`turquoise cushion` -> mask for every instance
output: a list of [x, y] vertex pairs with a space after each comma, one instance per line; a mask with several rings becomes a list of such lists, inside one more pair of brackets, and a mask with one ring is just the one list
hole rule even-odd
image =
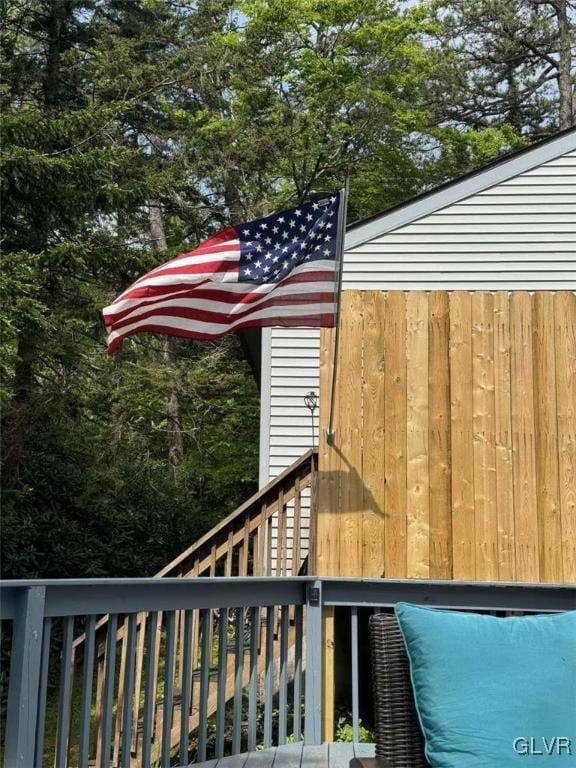
[[419, 718], [426, 742], [426, 757], [433, 768], [514, 768], [521, 766], [538, 768], [566, 768], [576, 765], [576, 611], [558, 614], [506, 618], [417, 607], [406, 603], [398, 603], [396, 612], [410, 661], [411, 676]]

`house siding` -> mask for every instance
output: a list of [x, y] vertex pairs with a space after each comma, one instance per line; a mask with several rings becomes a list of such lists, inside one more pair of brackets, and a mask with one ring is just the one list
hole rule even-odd
[[[508, 179], [346, 250], [343, 275], [343, 289], [378, 290], [543, 290], [576, 290], [576, 148], [558, 157], [547, 161]], [[302, 399], [307, 391], [319, 391], [319, 329], [272, 328], [263, 335], [263, 359], [269, 367], [262, 374], [262, 420], [260, 482], [267, 482], [299, 457], [312, 443], [310, 417]], [[576, 132], [572, 144], [576, 147]]]

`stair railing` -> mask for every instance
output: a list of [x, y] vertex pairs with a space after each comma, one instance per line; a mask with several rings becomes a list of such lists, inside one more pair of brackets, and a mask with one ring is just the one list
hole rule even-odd
[[[154, 578], [176, 577], [191, 578], [222, 576], [279, 576], [298, 575], [305, 571], [309, 555], [313, 552], [312, 496], [315, 479], [316, 451], [311, 449], [157, 573]], [[95, 741], [97, 749], [91, 760], [92, 765], [117, 768], [121, 761], [123, 733], [126, 729], [127, 708], [131, 711], [131, 765], [141, 765], [139, 725], [144, 714], [145, 640], [150, 616], [144, 612], [137, 614], [135, 627], [129, 632], [129, 617], [118, 617], [116, 648], [109, 643], [108, 616], [102, 617], [95, 626], [96, 673], [95, 678]], [[161, 648], [166, 634], [165, 617], [159, 612], [155, 618], [156, 634], [152, 699], [154, 703], [151, 760], [156, 761], [161, 753], [160, 734], [164, 733], [164, 690], [158, 690], [158, 680], [172, 681], [171, 699], [178, 706], [180, 692], [188, 689], [186, 675], [199, 676], [202, 636], [199, 612], [193, 610], [191, 624], [185, 620], [185, 610], [174, 613], [174, 651], [172, 655], [172, 671], [161, 670]], [[110, 652], [115, 655], [118, 669], [111, 763], [103, 761], [101, 752], [103, 720]], [[189, 733], [198, 727], [199, 685], [189, 685], [192, 694], [189, 698]], [[181, 745], [188, 734], [182, 734], [182, 717], [170, 712], [172, 746]], [[72, 651], [72, 671], [81, 669], [86, 635], [81, 635], [74, 641]], [[227, 675], [225, 697], [231, 698], [238, 683], [232, 667]], [[216, 704], [216, 681], [209, 678], [208, 715], [212, 714]], [[215, 610], [207, 626], [210, 636], [220, 618]], [[127, 680], [131, 690], [125, 691]], [[187, 648], [191, 641], [191, 652]]]

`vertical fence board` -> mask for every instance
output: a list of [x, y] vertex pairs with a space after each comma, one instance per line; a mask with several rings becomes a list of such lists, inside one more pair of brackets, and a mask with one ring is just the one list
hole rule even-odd
[[475, 506], [475, 548], [476, 580], [493, 581], [498, 580], [498, 529], [496, 499], [495, 415], [494, 370], [494, 300], [492, 294], [485, 292], [474, 292], [472, 296], [472, 302], [473, 416], [474, 494]]
[[539, 541], [540, 581], [545, 582], [561, 582], [563, 577], [562, 553], [558, 543], [562, 538], [559, 481], [557, 414], [555, 356], [554, 295], [548, 292], [541, 292], [532, 296], [534, 325], [533, 345], [535, 404], [537, 506]]
[[511, 416], [511, 347], [510, 324], [509, 293], [505, 291], [495, 293], [494, 302], [494, 376], [495, 398], [495, 454], [496, 476], [496, 501], [498, 528], [498, 579], [505, 581], [515, 580], [514, 505], [512, 429]]
[[428, 295], [422, 291], [413, 291], [408, 294], [406, 302], [407, 418], [406, 480], [407, 484], [407, 577], [412, 578], [429, 578], [429, 479], [428, 446], [429, 420], [428, 391], [429, 366], [428, 353]]
[[450, 579], [452, 575], [452, 538], [451, 515], [450, 398], [449, 335], [449, 310], [448, 293], [434, 290], [429, 297], [429, 374], [428, 378], [429, 422], [430, 544], [430, 579]]
[[512, 359], [512, 418], [514, 479], [516, 576], [519, 581], [533, 582], [539, 580], [539, 565], [538, 560], [539, 546], [536, 483], [535, 432], [533, 362], [533, 337], [532, 302], [529, 294], [525, 292], [514, 292], [511, 297]]
[[475, 551], [475, 520], [472, 385], [471, 294], [463, 291], [456, 291], [450, 295], [450, 364], [451, 410], [452, 481], [453, 578], [458, 579], [475, 579], [476, 574]]
[[385, 560], [385, 577], [390, 578], [406, 578], [406, 398], [406, 311], [405, 294], [401, 292], [389, 292], [386, 297], [385, 312], [385, 397], [386, 417], [384, 474], [385, 478], [385, 533], [384, 538]]
[[570, 583], [576, 582], [576, 294], [561, 291], [555, 295], [555, 334], [556, 352], [557, 418], [559, 461], [559, 484], [561, 517], [563, 573], [564, 581]]
[[[335, 329], [321, 329], [320, 375], [320, 387], [321, 391], [319, 419], [319, 462], [317, 512], [316, 568], [315, 572], [319, 575], [335, 575], [338, 570], [338, 551], [339, 541], [338, 528], [334, 523], [334, 510], [339, 508], [339, 485], [338, 474], [340, 466], [340, 454], [326, 441], [326, 431], [329, 425], [335, 337]], [[336, 414], [340, 413], [339, 402], [340, 387], [336, 383], [336, 388], [334, 393]]]
[[362, 546], [362, 575], [366, 577], [382, 577], [385, 569], [384, 554], [385, 550], [384, 541], [385, 486], [383, 469], [384, 465], [385, 433], [385, 407], [384, 403], [385, 385], [384, 327], [385, 317], [385, 295], [380, 292], [370, 292], [365, 295], [364, 312], [364, 373], [362, 377], [363, 395], [362, 436], [363, 446], [362, 469], [363, 495]]
[[341, 470], [339, 474], [341, 506], [340, 523], [340, 559], [338, 571], [340, 575], [355, 575], [362, 572], [362, 553], [361, 549], [363, 504], [361, 426], [362, 414], [362, 356], [363, 294], [359, 291], [347, 291], [342, 298], [342, 336], [350, 341], [340, 346], [339, 375], [339, 385], [343, 406], [340, 410], [340, 418], [335, 440], [335, 449], [341, 453]]

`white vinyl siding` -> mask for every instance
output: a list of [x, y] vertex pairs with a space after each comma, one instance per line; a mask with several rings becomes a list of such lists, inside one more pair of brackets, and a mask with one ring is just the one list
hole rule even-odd
[[[320, 338], [318, 329], [273, 328], [271, 336], [271, 370], [269, 444], [269, 466], [268, 479], [275, 476], [303, 454], [312, 444], [312, 425], [310, 413], [304, 404], [304, 395], [312, 390], [318, 393], [319, 385], [319, 352]], [[316, 425], [318, 415], [316, 410]]]
[[[576, 289], [576, 148], [490, 187], [485, 182], [484, 189], [345, 250], [343, 289], [378, 290], [444, 289], [497, 290]], [[263, 367], [269, 359], [269, 371], [263, 371], [262, 387], [261, 484], [275, 476], [300, 456], [311, 446], [310, 419], [302, 398], [310, 390], [319, 391], [319, 329], [273, 328], [263, 336]], [[353, 229], [347, 236], [347, 242], [358, 236]], [[571, 146], [576, 146], [576, 131]]]

